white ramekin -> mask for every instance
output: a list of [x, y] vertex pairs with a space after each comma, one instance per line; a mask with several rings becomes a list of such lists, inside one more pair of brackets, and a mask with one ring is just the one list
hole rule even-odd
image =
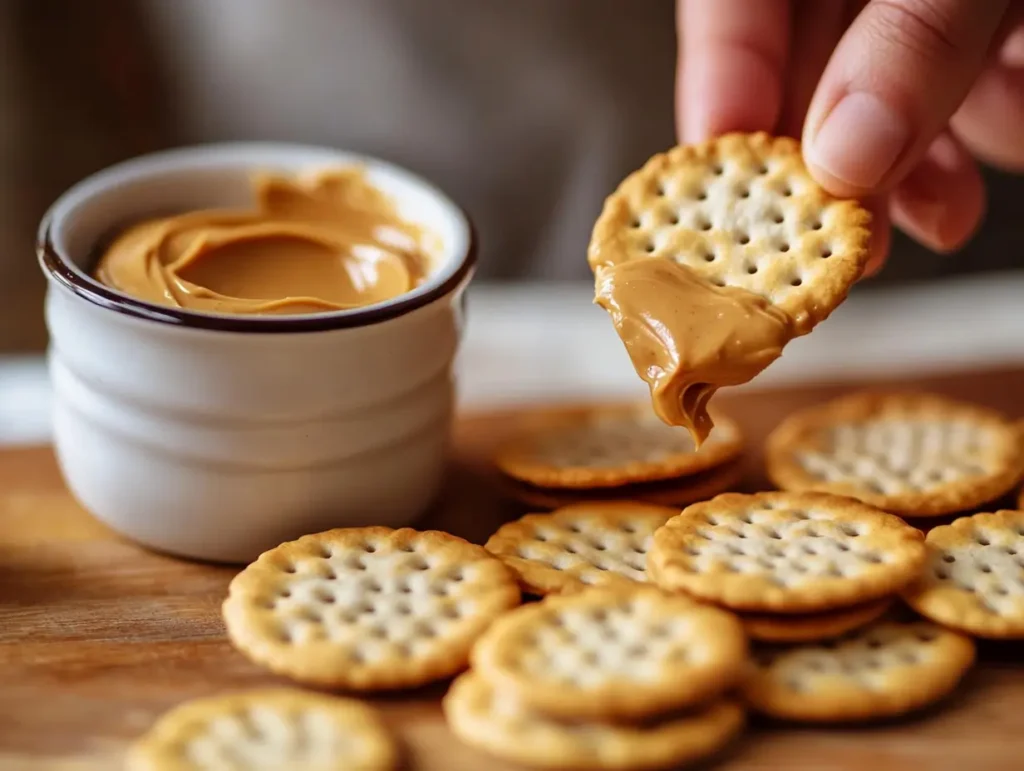
[[[282, 541], [332, 527], [371, 524], [396, 526], [410, 523], [434, 501], [442, 479], [453, 407], [452, 365], [462, 328], [462, 296], [475, 262], [475, 238], [466, 216], [449, 198], [424, 180], [380, 160], [327, 149], [275, 144], [224, 144], [180, 149], [138, 158], [102, 171], [71, 188], [51, 207], [40, 226], [39, 257], [49, 283], [45, 312], [51, 340], [49, 360], [54, 392], [54, 443], [67, 486], [86, 509], [120, 533], [151, 548], [193, 558], [232, 562], [247, 561]], [[257, 169], [292, 173], [362, 163], [370, 180], [394, 199], [402, 215], [440, 237], [434, 273], [414, 291], [378, 305], [347, 311], [303, 316], [245, 317], [193, 313], [148, 304], [103, 287], [86, 275], [101, 243], [120, 227], [148, 216], [200, 208], [251, 204], [251, 173]]]

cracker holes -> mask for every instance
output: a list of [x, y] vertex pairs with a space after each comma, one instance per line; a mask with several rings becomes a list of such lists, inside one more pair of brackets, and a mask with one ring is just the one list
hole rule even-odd
[[783, 213], [779, 210], [775, 210], [768, 214], [769, 219], [776, 225], [782, 225], [785, 221], [785, 217]]
[[746, 273], [749, 275], [754, 275], [758, 273], [758, 266], [755, 264], [748, 264], [746, 268]]
[[991, 545], [990, 539], [980, 533], [975, 535], [975, 540], [978, 545], [983, 546], [987, 546]]
[[841, 532], [850, 537], [859, 537], [863, 533], [859, 526], [847, 523], [843, 523], [840, 527]]
[[367, 553], [376, 553], [378, 547], [374, 544], [366, 542], [362, 546], [362, 550]]
[[286, 588], [282, 588], [278, 590], [278, 597], [283, 598], [288, 598], [292, 596], [290, 589]]
[[819, 252], [819, 257], [822, 259], [828, 259], [832, 257], [834, 252], [830, 247], [824, 246]]
[[[708, 263], [714, 262], [717, 258], [717, 254], [713, 250], [709, 249], [705, 249], [702, 254], [703, 260]], [[719, 280], [715, 282], [717, 285], [722, 286], [725, 284]]]
[[795, 277], [790, 280], [790, 286], [795, 288], [802, 286], [803, 282], [802, 278], [798, 277]]
[[644, 247], [644, 251], [648, 254], [653, 254], [656, 249], [655, 245], [653, 241], [649, 241]]
[[333, 549], [329, 545], [323, 544], [319, 548], [319, 556], [323, 559], [331, 559], [334, 555]]
[[297, 571], [297, 566], [293, 563], [288, 562], [281, 566], [282, 572], [289, 574], [295, 574]]
[[321, 603], [330, 605], [335, 603], [336, 601], [334, 594], [325, 588], [322, 587], [318, 587], [313, 590], [313, 596], [315, 600]]
[[741, 199], [749, 199], [751, 194], [750, 188], [746, 186], [738, 186], [736, 189], [736, 196]]
[[625, 522], [620, 525], [620, 529], [625, 533], [634, 534], [638, 532], [638, 528], [636, 524], [632, 522]]
[[933, 642], [938, 636], [938, 632], [928, 629], [919, 629], [914, 632], [914, 637], [919, 641], [925, 643]]
[[791, 185], [786, 184], [781, 187], [780, 192], [781, 195], [786, 198], [792, 197], [794, 195], [794, 191]]
[[677, 213], [673, 213], [668, 219], [668, 224], [672, 226], [678, 226], [680, 223], [680, 215]]
[[696, 229], [702, 232], [707, 232], [712, 229], [713, 225], [710, 219], [706, 216], [702, 214], [696, 218], [694, 224]]
[[706, 189], [701, 189], [703, 190], [698, 191], [695, 196], [696, 200], [700, 201], [704, 201], [708, 198], [708, 194]]
[[769, 165], [762, 163], [755, 170], [756, 174], [760, 176], [766, 176], [770, 171]]
[[725, 169], [724, 165], [720, 162], [715, 162], [711, 167], [712, 173], [716, 176], [723, 176]]
[[630, 223], [630, 227], [635, 230], [639, 230], [642, 226], [642, 221], [638, 216], [634, 216]]
[[572, 533], [579, 534], [583, 532], [583, 528], [578, 522], [573, 522], [568, 525], [567, 529]]
[[425, 571], [429, 569], [429, 564], [425, 558], [421, 557], [416, 557], [408, 563], [411, 568], [416, 571]]
[[788, 241], [779, 242], [778, 249], [780, 253], [788, 253], [791, 247]]

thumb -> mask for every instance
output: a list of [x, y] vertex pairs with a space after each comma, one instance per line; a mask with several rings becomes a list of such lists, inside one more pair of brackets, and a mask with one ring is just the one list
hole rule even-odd
[[812, 99], [803, 130], [804, 158], [818, 182], [835, 195], [860, 197], [891, 187], [912, 169], [960, 105], [983, 66], [1009, 0], [870, 0], [838, 44]]

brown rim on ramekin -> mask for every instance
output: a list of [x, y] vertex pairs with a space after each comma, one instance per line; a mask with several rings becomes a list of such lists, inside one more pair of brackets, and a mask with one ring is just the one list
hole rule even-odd
[[368, 326], [395, 318], [429, 304], [455, 290], [467, 277], [477, 261], [478, 242], [476, 229], [464, 210], [453, 203], [462, 216], [468, 229], [468, 242], [466, 252], [455, 271], [442, 283], [426, 292], [396, 300], [385, 306], [360, 308], [327, 314], [282, 317], [266, 316], [227, 316], [205, 314], [146, 302], [117, 292], [71, 268], [66, 260], [62, 259], [53, 243], [49, 215], [41, 222], [37, 243], [37, 256], [44, 272], [74, 294], [94, 304], [125, 315], [154, 322], [188, 328], [227, 332], [272, 333], [289, 333], [312, 332]]

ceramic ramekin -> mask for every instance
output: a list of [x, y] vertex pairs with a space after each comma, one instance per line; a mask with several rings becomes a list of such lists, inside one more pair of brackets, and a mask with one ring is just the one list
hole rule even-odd
[[[102, 171], [71, 188], [51, 207], [40, 227], [39, 256], [49, 284], [45, 310], [50, 336], [49, 364], [54, 393], [54, 442], [61, 469], [71, 491], [86, 509], [123, 535], [152, 548], [191, 558], [232, 562], [247, 561], [284, 540], [337, 526], [409, 524], [431, 504], [441, 485], [453, 407], [452, 365], [462, 326], [462, 296], [473, 270], [475, 247], [472, 229], [463, 212], [437, 188], [404, 170], [378, 160], [327, 149], [275, 144], [229, 144], [187, 148], [141, 157]], [[437, 235], [434, 272], [417, 290], [383, 303], [349, 311], [290, 317], [243, 317], [185, 312], [145, 303], [101, 286], [86, 274], [100, 242], [119, 228], [148, 216], [208, 207], [252, 204], [251, 171], [264, 170], [292, 173], [355, 163], [363, 165], [370, 180], [393, 198], [402, 216]]]

